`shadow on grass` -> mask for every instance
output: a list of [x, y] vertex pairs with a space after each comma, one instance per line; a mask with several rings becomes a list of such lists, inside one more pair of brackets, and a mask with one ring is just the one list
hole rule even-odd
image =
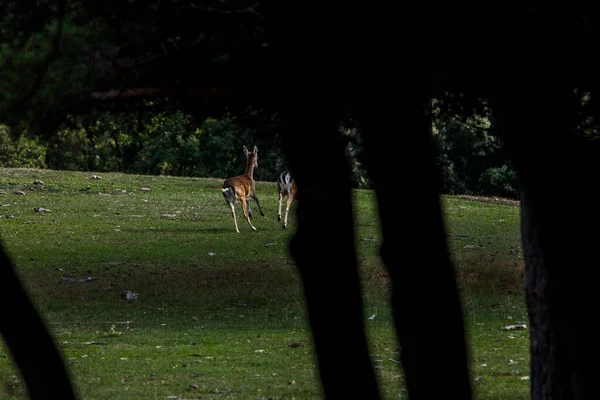
[[460, 290], [466, 294], [478, 296], [491, 296], [520, 295], [525, 291], [524, 266], [522, 259], [518, 256], [497, 252], [479, 254], [475, 253], [464, 253], [456, 255], [454, 259], [457, 280]]
[[[500, 296], [521, 295], [525, 291], [524, 268], [522, 258], [518, 255], [496, 251], [483, 253], [473, 253], [463, 252], [453, 255], [453, 260], [457, 284], [462, 294], [472, 296]], [[388, 274], [378, 257], [364, 259], [361, 265], [361, 275], [367, 291], [381, 291], [390, 289], [390, 283]], [[411, 265], [407, 261], [407, 267], [427, 267], [425, 266]]]
[[[130, 303], [133, 307], [171, 304], [180, 306], [191, 305], [197, 308], [220, 309], [231, 303], [242, 302], [250, 306], [258, 307], [271, 306], [277, 308], [302, 302], [299, 280], [295, 269], [285, 266], [255, 266], [233, 265], [218, 269], [207, 267], [189, 268], [150, 266], [142, 268], [133, 268], [126, 263], [112, 265], [103, 272], [93, 276], [94, 280], [89, 281], [77, 279], [71, 281], [33, 282], [30, 289], [39, 302], [51, 303], [60, 308], [76, 304], [81, 307], [92, 305], [97, 305], [110, 308], [119, 304]], [[126, 291], [131, 291], [139, 294], [139, 299], [133, 302], [125, 301], [122, 295]]]
[[280, 231], [284, 233], [290, 232], [290, 228], [284, 230], [278, 225], [275, 227], [271, 226], [265, 227], [260, 227], [256, 226], [257, 231], [252, 231], [250, 228], [244, 229], [246, 227], [239, 226], [240, 231], [239, 235], [232, 226], [232, 228], [214, 227], [203, 227], [195, 225], [181, 225], [183, 226], [169, 227], [157, 227], [152, 229], [148, 228], [127, 228], [126, 231], [133, 233], [140, 233], [142, 234], [155, 232], [168, 233], [195, 232], [201, 233], [224, 234], [230, 233], [237, 236], [245, 234], [256, 234], [262, 231]]

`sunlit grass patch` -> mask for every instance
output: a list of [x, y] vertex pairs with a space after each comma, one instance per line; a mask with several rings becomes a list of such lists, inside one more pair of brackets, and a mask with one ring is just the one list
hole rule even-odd
[[[21, 169], [0, 169], [0, 232], [19, 274], [55, 337], [73, 375], [74, 383], [85, 399], [210, 398], [318, 399], [320, 392], [301, 284], [286, 246], [296, 226], [293, 203], [287, 231], [277, 220], [277, 190], [275, 182], [257, 182], [257, 192], [266, 217], [253, 213], [257, 232], [252, 232], [238, 211], [239, 234], [235, 233], [232, 218], [220, 190], [222, 180], [212, 179]], [[523, 298], [523, 272], [518, 221], [519, 208], [512, 204], [469, 197], [442, 197], [448, 241], [463, 302], [472, 352], [472, 370], [476, 392], [481, 399], [526, 399], [528, 394], [528, 365], [527, 330], [504, 331], [506, 324], [527, 322]], [[404, 398], [403, 382], [388, 301], [391, 284], [378, 256], [381, 240], [372, 191], [357, 189], [354, 193], [358, 263], [365, 299], [365, 322], [369, 336], [372, 358], [386, 398]], [[24, 387], [4, 348], [0, 360], [0, 398], [24, 398]], [[418, 268], [418, 254], [402, 253], [405, 268]], [[432, 310], [431, 318], [439, 319], [439, 334], [444, 335], [444, 318]]]

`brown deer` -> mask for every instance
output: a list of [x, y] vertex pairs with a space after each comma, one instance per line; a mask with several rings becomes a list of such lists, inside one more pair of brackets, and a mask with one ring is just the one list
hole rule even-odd
[[254, 168], [258, 166], [258, 150], [256, 145], [252, 153], [244, 146], [242, 147], [247, 160], [245, 173], [225, 180], [223, 186], [222, 191], [225, 198], [231, 209], [235, 227], [237, 233], [239, 233], [234, 206], [235, 200], [239, 200], [241, 204], [244, 216], [248, 222], [252, 230], [256, 231], [250, 220], [252, 213], [250, 209], [249, 201], [251, 197], [257, 203], [261, 216], [264, 216], [260, 203], [255, 191], [255, 182], [253, 178], [253, 174]]
[[281, 221], [281, 213], [282, 203], [283, 197], [288, 196], [285, 213], [284, 222], [282, 229], [287, 229], [287, 221], [289, 209], [292, 202], [296, 194], [296, 183], [289, 171], [285, 171], [280, 174], [278, 179], [279, 199], [278, 218], [277, 216], [278, 221]]

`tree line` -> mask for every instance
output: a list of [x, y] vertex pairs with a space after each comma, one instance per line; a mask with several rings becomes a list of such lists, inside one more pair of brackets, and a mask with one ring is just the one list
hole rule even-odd
[[[263, 155], [256, 179], [274, 181], [278, 173], [287, 168], [278, 133], [264, 134], [275, 117], [265, 104], [253, 104], [254, 110], [229, 104], [227, 111], [209, 101], [186, 102], [181, 95], [195, 87], [197, 99], [208, 75], [222, 87], [258, 85], [271, 73], [268, 42], [272, 40], [265, 29], [264, 9], [253, 1], [238, 3], [237, 7], [204, 3], [179, 3], [159, 14], [143, 2], [82, 2], [78, 0], [31, 2], [8, 0], [0, 4], [0, 154], [0, 166], [41, 168], [222, 178], [238, 174], [243, 166], [242, 145], [257, 145]], [[437, 149], [437, 164], [442, 174], [442, 193], [487, 195], [516, 198], [517, 178], [500, 138], [495, 132], [494, 116], [484, 99], [477, 99], [471, 94], [447, 93], [431, 99], [431, 129]], [[362, 166], [360, 129], [351, 117], [340, 123], [340, 132], [347, 141], [347, 155], [352, 167], [353, 187], [371, 188], [370, 180]], [[581, 102], [579, 130], [591, 137], [599, 137], [594, 116], [600, 114], [600, 103], [583, 90], [574, 97]], [[398, 117], [397, 132], [403, 134], [403, 121]], [[181, 87], [181, 81], [187, 82], [187, 88]]]
[[[104, 111], [85, 116], [71, 116], [51, 134], [29, 136], [26, 131], [13, 135], [9, 126], [0, 124], [0, 167], [22, 167], [66, 170], [222, 178], [239, 174], [244, 165], [242, 145], [257, 145], [261, 150], [261, 165], [256, 172], [256, 180], [275, 181], [279, 173], [288, 167], [280, 147], [278, 135], [261, 135], [259, 130], [248, 127], [234, 115], [198, 118], [181, 110], [169, 111], [152, 111], [153, 102], [148, 102], [146, 111], [133, 113]], [[493, 134], [490, 120], [487, 116], [477, 115], [465, 118], [432, 119], [432, 132], [437, 148], [437, 162], [442, 172], [443, 192], [449, 194], [489, 195], [514, 198], [517, 194], [516, 175], [498, 137]], [[370, 180], [362, 165], [362, 145], [359, 128], [351, 120], [340, 123], [340, 133], [347, 141], [346, 153], [351, 166], [354, 188], [371, 189]], [[401, 133], [401, 120], [398, 127]]]

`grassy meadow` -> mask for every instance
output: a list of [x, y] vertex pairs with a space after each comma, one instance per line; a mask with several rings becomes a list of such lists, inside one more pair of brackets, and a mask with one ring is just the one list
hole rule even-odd
[[[60, 346], [81, 399], [319, 399], [320, 393], [299, 279], [285, 247], [295, 228], [294, 204], [286, 231], [277, 220], [277, 190], [275, 182], [257, 182], [256, 187], [266, 216], [261, 218], [255, 203], [251, 202], [257, 232], [252, 232], [236, 204], [240, 235], [235, 232], [231, 215], [220, 191], [222, 180], [208, 179], [22, 169], [0, 169], [0, 236], [16, 264], [17, 271]], [[503, 330], [508, 325], [528, 323], [524, 303], [518, 203], [498, 200], [466, 197], [443, 197], [449, 243], [461, 291], [471, 348], [473, 383], [477, 399], [527, 399], [529, 394], [528, 330]], [[370, 341], [372, 358], [386, 399], [406, 399], [387, 299], [389, 292], [385, 271], [378, 259], [379, 233], [372, 191], [355, 190], [358, 251], [365, 298], [365, 319]], [[25, 387], [0, 340], [0, 399], [27, 399]], [[443, 371], [431, 360], [432, 385]], [[407, 264], [419, 259], [408, 249], [404, 253]], [[444, 335], [444, 316], [432, 316], [439, 319], [439, 336]], [[35, 212], [40, 207], [50, 211]]]

